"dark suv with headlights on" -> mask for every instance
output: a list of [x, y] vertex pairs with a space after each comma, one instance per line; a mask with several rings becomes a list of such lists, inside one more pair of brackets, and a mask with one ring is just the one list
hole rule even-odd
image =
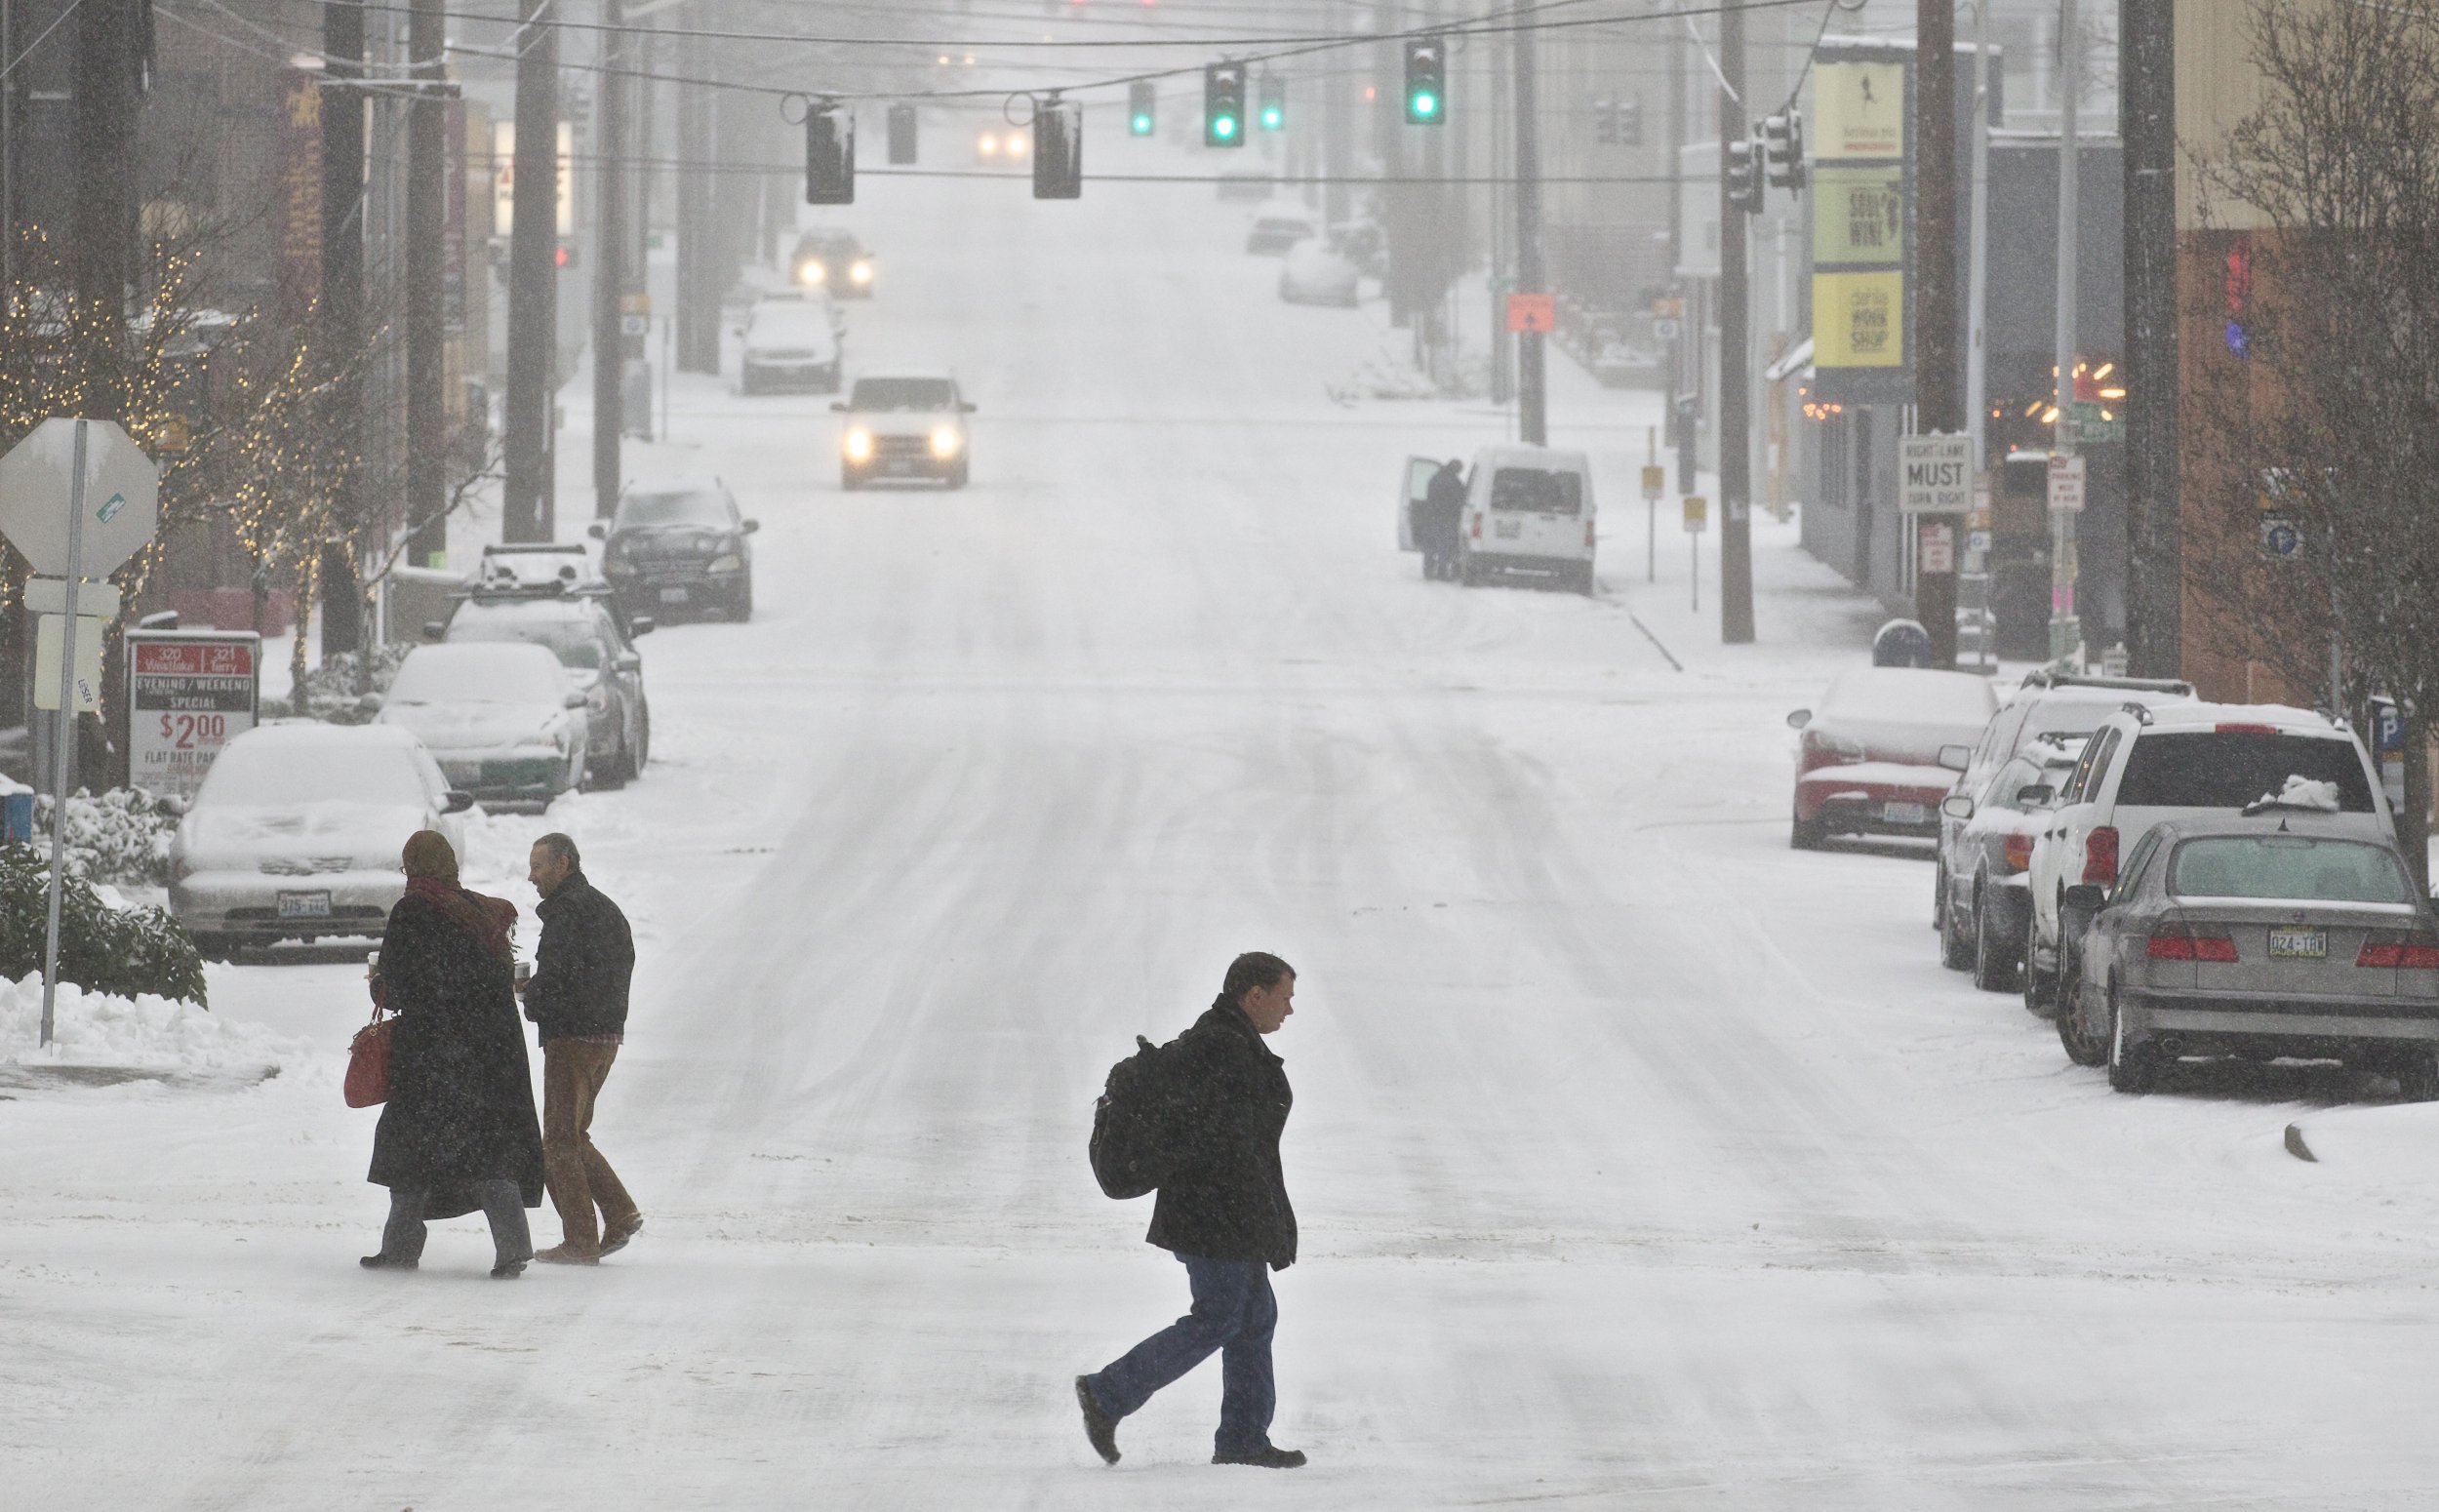
[[826, 289], [835, 298], [869, 298], [873, 291], [874, 265], [872, 257], [853, 234], [842, 230], [811, 230], [800, 236], [790, 260], [789, 277], [801, 287]]
[[742, 518], [730, 492], [716, 479], [710, 482], [629, 487], [620, 497], [613, 521], [592, 523], [587, 532], [603, 542], [604, 573], [618, 601], [628, 615], [651, 614], [664, 618], [678, 611], [713, 609], [740, 621], [751, 617], [753, 598], [750, 536], [760, 528], [757, 520]]

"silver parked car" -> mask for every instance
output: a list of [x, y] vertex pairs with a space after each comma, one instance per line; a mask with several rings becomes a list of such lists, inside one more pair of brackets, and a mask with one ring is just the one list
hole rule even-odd
[[2147, 1092], [2164, 1062], [2186, 1056], [2333, 1059], [2396, 1076], [2410, 1100], [2439, 1099], [2439, 923], [2393, 842], [2355, 815], [2338, 813], [2334, 796], [2326, 804], [2263, 803], [2239, 816], [2171, 820], [2151, 828], [2130, 853], [2114, 890], [2078, 884], [2076, 903], [2093, 915], [2078, 954], [2083, 970], [2058, 1021], [2061, 1043], [2078, 1064], [2106, 1064], [2112, 1089]]
[[406, 728], [422, 740], [455, 787], [482, 799], [544, 803], [581, 784], [586, 761], [586, 695], [576, 688], [554, 655], [545, 647], [519, 642], [423, 645], [412, 652], [398, 670], [376, 722]]
[[594, 786], [615, 788], [640, 776], [650, 756], [651, 719], [641, 657], [632, 640], [655, 629], [655, 618], [639, 614], [621, 617], [607, 591], [563, 591], [553, 584], [538, 589], [473, 590], [457, 605], [447, 622], [425, 625], [425, 639], [448, 643], [531, 642], [550, 649], [585, 698], [587, 730], [586, 780]]
[[206, 956], [225, 956], [240, 945], [336, 935], [379, 937], [406, 884], [399, 857], [406, 838], [420, 829], [437, 829], [463, 852], [462, 813], [473, 803], [468, 794], [451, 788], [433, 758], [411, 733], [402, 729], [301, 723], [264, 726], [235, 736], [218, 756], [179, 825], [171, 847], [170, 909]]
[[2014, 990], [2030, 912], [2029, 864], [2036, 838], [2077, 760], [2084, 737], [2036, 742], [1997, 769], [1978, 793], [1961, 790], [1944, 799], [1936, 884], [1942, 964], [1952, 970], [1971, 970], [1978, 987], [1991, 992]]

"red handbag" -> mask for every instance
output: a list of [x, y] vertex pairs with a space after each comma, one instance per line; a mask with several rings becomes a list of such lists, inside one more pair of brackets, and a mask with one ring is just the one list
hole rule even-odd
[[389, 1090], [389, 1055], [394, 1018], [384, 1016], [382, 1008], [377, 1004], [371, 1022], [353, 1036], [344, 1083], [345, 1103], [354, 1109], [385, 1102]]

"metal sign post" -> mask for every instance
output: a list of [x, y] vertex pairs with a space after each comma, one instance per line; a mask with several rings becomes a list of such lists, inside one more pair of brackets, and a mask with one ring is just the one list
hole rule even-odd
[[[41, 1044], [53, 1042], [64, 859], [65, 804], [73, 786], [74, 720], [81, 705], [99, 702], [100, 689], [91, 678], [80, 688], [77, 668], [87, 637], [79, 633], [77, 600], [86, 570], [106, 576], [151, 538], [158, 524], [158, 472], [117, 422], [55, 417], [39, 423], [0, 459], [0, 532], [43, 579], [57, 576], [60, 631], [54, 779], [53, 835], [41, 1023]], [[116, 601], [116, 588], [98, 581], [89, 592], [92, 599]], [[63, 531], [59, 508], [63, 495], [66, 507]]]
[[1647, 427], [1647, 464], [1641, 469], [1641, 488], [1647, 502], [1647, 581], [1657, 582], [1657, 505], [1665, 490], [1665, 469], [1657, 462], [1657, 427]]
[[70, 789], [76, 750], [74, 725], [79, 699], [74, 696], [76, 603], [81, 567], [90, 422], [79, 418], [75, 422], [63, 600], [60, 698], [53, 763], [55, 783], [40, 1043], [47, 1048], [54, 1038], [61, 908], [67, 800]]
[[1699, 537], [1707, 530], [1707, 499], [1699, 496], [1688, 496], [1683, 500], [1682, 507], [1684, 527], [1689, 539], [1691, 572], [1691, 605], [1693, 612], [1699, 614]]

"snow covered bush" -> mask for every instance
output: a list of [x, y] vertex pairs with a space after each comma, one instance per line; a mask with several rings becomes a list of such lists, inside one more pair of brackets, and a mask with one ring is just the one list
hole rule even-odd
[[262, 718], [301, 716], [338, 724], [367, 724], [373, 714], [362, 707], [363, 693], [385, 694], [408, 654], [414, 649], [413, 643], [395, 642], [374, 648], [370, 653], [340, 653], [326, 658], [320, 666], [307, 670], [287, 700], [263, 699]]
[[[157, 798], [141, 789], [113, 788], [98, 796], [80, 788], [67, 802], [66, 869], [70, 878], [119, 885], [165, 885], [169, 879], [169, 848], [179, 820]], [[37, 849], [47, 857], [53, 800], [45, 794], [36, 798]]]
[[[184, 931], [166, 910], [152, 907], [111, 908], [89, 882], [71, 873], [61, 891], [60, 977], [93, 991], [131, 998], [145, 994], [206, 1006], [206, 989], [202, 961]], [[28, 845], [0, 845], [0, 976], [14, 981], [41, 970], [47, 935], [47, 850]]]

